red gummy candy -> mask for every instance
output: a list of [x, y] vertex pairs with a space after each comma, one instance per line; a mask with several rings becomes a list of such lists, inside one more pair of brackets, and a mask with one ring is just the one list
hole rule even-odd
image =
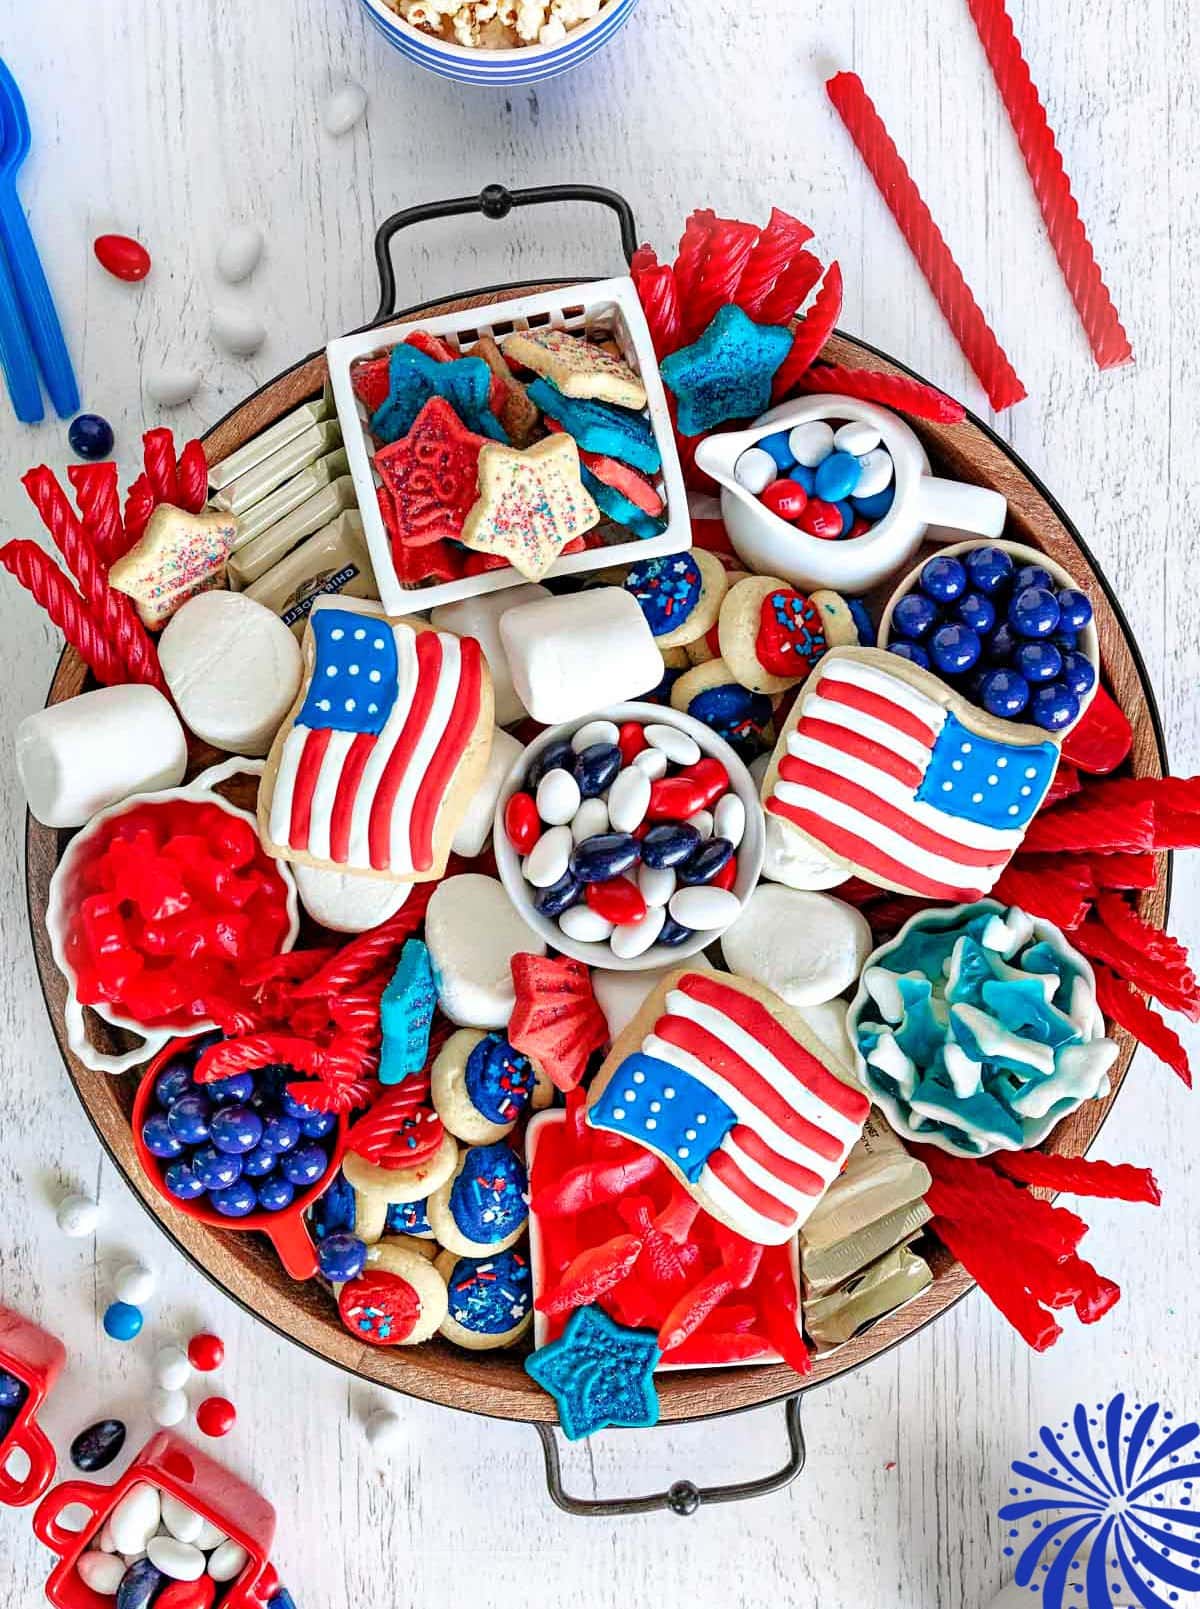
[[617, 877], [603, 882], [587, 884], [585, 891], [585, 899], [589, 908], [608, 921], [618, 926], [641, 922], [647, 914], [646, 902], [639, 889], [623, 877]]
[[809, 535], [822, 540], [834, 540], [841, 537], [843, 526], [842, 515], [836, 506], [821, 499], [814, 498], [809, 500], [798, 521], [800, 528]]
[[515, 1000], [508, 1027], [508, 1040], [514, 1047], [541, 1064], [558, 1089], [567, 1091], [581, 1083], [591, 1053], [608, 1042], [608, 1026], [594, 995], [587, 966], [568, 958], [555, 959], [520, 952], [511, 961]]
[[[808, 494], [802, 485], [785, 477], [772, 482], [760, 494], [760, 502], [780, 518], [792, 523], [799, 522], [809, 502]], [[839, 518], [838, 528], [840, 533], [841, 522]]]
[[96, 238], [93, 244], [94, 254], [102, 266], [115, 277], [127, 282], [136, 282], [144, 279], [151, 270], [151, 258], [146, 248], [133, 238], [115, 234], [106, 234]]
[[528, 792], [519, 791], [511, 796], [505, 807], [504, 818], [505, 829], [510, 842], [515, 851], [523, 856], [529, 853], [539, 839], [541, 832], [541, 824], [535, 800]]

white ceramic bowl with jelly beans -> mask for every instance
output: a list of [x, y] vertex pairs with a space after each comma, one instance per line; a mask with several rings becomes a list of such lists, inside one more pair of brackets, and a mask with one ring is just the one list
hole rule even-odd
[[735, 752], [706, 726], [668, 707], [636, 702], [550, 728], [526, 749], [499, 794], [493, 842], [501, 880], [524, 920], [551, 947], [593, 967], [648, 971], [691, 956], [715, 940], [736, 918], [760, 875], [765, 844], [757, 786]]

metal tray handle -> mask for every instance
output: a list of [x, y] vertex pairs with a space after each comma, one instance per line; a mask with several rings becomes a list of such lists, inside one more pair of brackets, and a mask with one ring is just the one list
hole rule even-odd
[[789, 1457], [782, 1467], [768, 1475], [750, 1481], [712, 1486], [698, 1486], [690, 1480], [677, 1481], [666, 1491], [633, 1498], [585, 1499], [573, 1497], [564, 1490], [555, 1424], [537, 1422], [534, 1426], [542, 1443], [547, 1487], [552, 1501], [566, 1513], [579, 1517], [622, 1517], [650, 1513], [665, 1509], [681, 1517], [691, 1516], [704, 1504], [739, 1502], [767, 1495], [788, 1486], [804, 1469], [806, 1451], [801, 1422], [801, 1392], [785, 1398], [785, 1424], [789, 1445]]
[[635, 219], [629, 203], [613, 190], [589, 185], [561, 184], [511, 190], [501, 184], [490, 184], [476, 195], [416, 205], [393, 214], [378, 227], [375, 240], [375, 255], [380, 286], [380, 305], [371, 323], [377, 323], [395, 314], [397, 293], [394, 266], [391, 255], [391, 241], [402, 230], [416, 224], [443, 218], [478, 213], [492, 220], [505, 219], [514, 208], [551, 203], [582, 202], [601, 205], [611, 210], [618, 219], [623, 253], [627, 263], [631, 261], [638, 244]]

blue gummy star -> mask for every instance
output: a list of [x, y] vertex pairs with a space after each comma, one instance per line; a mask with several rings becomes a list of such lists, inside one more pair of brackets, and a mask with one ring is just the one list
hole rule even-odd
[[578, 1440], [606, 1427], [645, 1428], [657, 1424], [660, 1410], [653, 1375], [661, 1354], [654, 1333], [621, 1326], [594, 1304], [576, 1310], [559, 1339], [535, 1351], [525, 1361], [525, 1371], [555, 1399], [563, 1432], [569, 1440]]
[[721, 308], [707, 329], [694, 344], [667, 356], [660, 365], [662, 380], [678, 400], [678, 428], [684, 436], [696, 436], [730, 420], [755, 417], [770, 406], [773, 378], [789, 353], [794, 336], [786, 327], [758, 325], [735, 304]]
[[662, 459], [652, 428], [643, 414], [598, 401], [566, 397], [548, 380], [540, 378], [527, 387], [529, 397], [540, 410], [561, 425], [575, 440], [581, 449], [612, 458], [649, 474], [655, 474], [661, 469]]
[[468, 357], [442, 363], [417, 348], [403, 343], [393, 348], [389, 362], [389, 394], [368, 422], [372, 435], [382, 442], [393, 443], [408, 433], [422, 408], [434, 395], [444, 397], [469, 431], [506, 444], [509, 438], [489, 407], [491, 371], [482, 358]]
[[423, 1068], [428, 1052], [431, 1027], [437, 996], [428, 949], [422, 941], [410, 938], [404, 945], [398, 965], [381, 998], [380, 1005], [382, 1043], [379, 1079], [384, 1085], [394, 1085]]

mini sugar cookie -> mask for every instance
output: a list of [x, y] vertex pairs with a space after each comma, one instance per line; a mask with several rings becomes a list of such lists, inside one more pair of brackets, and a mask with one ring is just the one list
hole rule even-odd
[[431, 1338], [439, 1329], [449, 1309], [445, 1279], [434, 1263], [423, 1250], [406, 1244], [401, 1240], [388, 1238], [369, 1248], [366, 1267], [356, 1279], [334, 1287], [343, 1324], [360, 1339], [375, 1346], [416, 1345]]
[[304, 674], [299, 695], [274, 742], [259, 791], [259, 829], [268, 852], [284, 860], [402, 881], [422, 881], [442, 877], [456, 830], [486, 772], [494, 723], [490, 674], [478, 642], [436, 630], [417, 619], [387, 619], [376, 605], [323, 597], [314, 604], [303, 638]]
[[660, 1156], [704, 1209], [746, 1239], [763, 1244], [785, 1244], [796, 1232], [840, 1170], [860, 1133], [870, 1105], [845, 1068], [795, 1011], [765, 987], [725, 973], [684, 968], [667, 975], [614, 1044], [589, 1090], [588, 1125], [619, 1134]]
[[764, 882], [751, 892], [734, 922], [722, 935], [721, 948], [726, 964], [736, 974], [764, 985], [797, 1010], [834, 999], [855, 984], [873, 944], [870, 926], [857, 909], [825, 893], [801, 891]]
[[844, 646], [872, 646], [874, 642], [874, 630], [864, 606], [859, 599], [847, 599], [829, 589], [818, 589], [811, 594], [811, 601], [819, 614], [824, 635], [829, 648]]
[[728, 583], [726, 574], [716, 557], [701, 549], [649, 559], [633, 564], [622, 582], [642, 610], [660, 649], [681, 647], [704, 636], [717, 620]]
[[820, 614], [813, 600], [778, 578], [753, 575], [733, 584], [722, 601], [719, 625], [719, 652], [737, 681], [754, 693], [781, 693], [804, 679], [828, 646]]
[[514, 1248], [482, 1258], [460, 1257], [448, 1250], [437, 1255], [436, 1268], [446, 1282], [448, 1293], [448, 1315], [439, 1328], [442, 1335], [454, 1343], [469, 1350], [491, 1350], [509, 1346], [524, 1336], [533, 1323], [531, 1268], [527, 1248]]
[[495, 1142], [508, 1135], [526, 1110], [539, 1110], [551, 1103], [554, 1087], [539, 1063], [515, 1049], [501, 1032], [462, 1029], [450, 1036], [436, 1058], [431, 1071], [431, 1099], [447, 1130], [463, 1141], [478, 1145]]
[[363, 932], [387, 920], [401, 908], [415, 886], [411, 883], [391, 883], [372, 877], [322, 869], [306, 865], [296, 865], [293, 869], [300, 901], [307, 912], [316, 922], [334, 932], [347, 933]]
[[158, 642], [159, 662], [178, 711], [195, 736], [219, 749], [250, 756], [265, 756], [296, 694], [302, 673], [302, 655], [296, 636], [275, 613], [241, 593], [213, 589], [195, 595], [177, 609]]
[[445, 879], [433, 893], [426, 912], [425, 937], [430, 953], [442, 1012], [459, 1027], [506, 1028], [515, 1002], [511, 967], [513, 956], [520, 953], [546, 954], [546, 945], [523, 921], [498, 879], [475, 873], [466, 873]]
[[1060, 749], [1041, 729], [995, 718], [971, 704], [931, 673], [884, 650], [838, 647], [823, 658], [805, 684], [781, 733], [761, 788], [765, 811], [810, 845], [871, 883], [915, 896], [956, 902], [976, 900], [990, 889], [1021, 842], [1054, 777]]
[[164, 503], [154, 510], [140, 539], [111, 567], [108, 579], [113, 588], [132, 598], [142, 623], [151, 628], [161, 627], [188, 598], [208, 588], [222, 585], [226, 563], [236, 541], [238, 522], [232, 514], [213, 511], [194, 514]]
[[551, 568], [565, 545], [600, 522], [600, 512], [582, 485], [578, 450], [572, 437], [557, 434], [522, 450], [489, 441], [479, 453], [478, 498], [463, 522], [461, 540], [469, 549], [502, 557], [527, 578], [535, 582]]
[[397, 1204], [424, 1201], [436, 1190], [444, 1186], [453, 1174], [458, 1161], [458, 1147], [452, 1135], [445, 1133], [438, 1149], [432, 1157], [414, 1167], [390, 1169], [375, 1164], [352, 1152], [346, 1152], [343, 1163], [343, 1175], [355, 1193], [355, 1235], [369, 1245], [379, 1240], [387, 1229], [389, 1208]]
[[[764, 819], [764, 859], [762, 873], [763, 879], [801, 890], [822, 891], [836, 887], [847, 881], [851, 870], [841, 859], [833, 858], [791, 827], [779, 816], [767, 812]], [[770, 756], [764, 753], [761, 758], [761, 773], [756, 779], [761, 789], [762, 779], [770, 765]]]
[[774, 741], [772, 721], [774, 706], [769, 695], [751, 692], [740, 683], [722, 658], [716, 658], [687, 670], [674, 684], [670, 696], [672, 706], [708, 726], [732, 746], [743, 760], [750, 761]]
[[446, 1250], [465, 1256], [485, 1257], [508, 1249], [516, 1243], [524, 1229], [528, 1218], [528, 1183], [524, 1163], [508, 1144], [502, 1141], [490, 1145], [469, 1147], [462, 1152], [454, 1176], [428, 1197], [428, 1218], [437, 1240]]
[[565, 396], [606, 402], [634, 410], [646, 408], [647, 396], [643, 383], [630, 366], [597, 344], [560, 329], [542, 328], [512, 333], [503, 342], [503, 355], [526, 369], [545, 377]]
[[[493, 405], [500, 422], [511, 442], [518, 446], [526, 446], [533, 440], [540, 422], [540, 412], [529, 398], [525, 388], [512, 372], [505, 360], [499, 346], [491, 336], [482, 335], [466, 355], [480, 358], [487, 364], [493, 375]], [[497, 403], [494, 396], [498, 388], [503, 392], [503, 400]]]

